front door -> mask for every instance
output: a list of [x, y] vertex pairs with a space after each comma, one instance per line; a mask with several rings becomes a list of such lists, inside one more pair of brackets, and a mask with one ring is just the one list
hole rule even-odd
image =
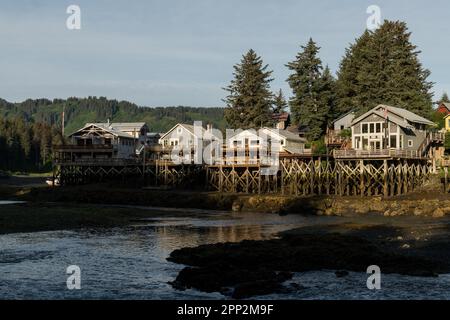
[[380, 150], [381, 148], [381, 140], [371, 140], [370, 143], [370, 150]]

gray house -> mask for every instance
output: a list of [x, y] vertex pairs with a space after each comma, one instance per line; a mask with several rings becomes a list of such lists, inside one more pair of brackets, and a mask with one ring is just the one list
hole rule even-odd
[[355, 113], [353, 110], [342, 115], [333, 122], [333, 128], [335, 132], [338, 132], [342, 130], [349, 129], [355, 117]]
[[395, 107], [384, 105], [379, 105], [353, 120], [351, 125], [352, 135], [352, 148], [356, 150], [373, 150], [386, 149], [409, 150], [416, 151], [421, 145], [426, 138], [427, 130], [430, 126], [435, 126], [435, 123], [407, 110]]

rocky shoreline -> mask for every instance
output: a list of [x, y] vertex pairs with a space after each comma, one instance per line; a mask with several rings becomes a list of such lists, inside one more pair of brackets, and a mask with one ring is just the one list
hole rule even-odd
[[[302, 272], [324, 270], [334, 271], [337, 277], [345, 277], [349, 271], [366, 272], [368, 265], [378, 265], [384, 274], [397, 274], [426, 277], [435, 277], [442, 273], [450, 273], [450, 266], [448, 254], [450, 250], [450, 242], [447, 238], [449, 223], [441, 225], [442, 229], [420, 235], [413, 233], [419, 221], [401, 226], [348, 224], [302, 228], [282, 233], [279, 239], [256, 241], [243, 241], [239, 243], [221, 243], [181, 249], [173, 251], [167, 260], [187, 265], [171, 283], [174, 288], [182, 290], [192, 288], [207, 292], [219, 292], [226, 296], [239, 299], [279, 292], [288, 292], [293, 289], [303, 288], [301, 283], [287, 283], [292, 277], [293, 272]], [[424, 218], [412, 218], [416, 220]]]
[[43, 187], [39, 188], [33, 187], [8, 187], [0, 188], [0, 197], [35, 202], [54, 202], [99, 204], [136, 205], [175, 208], [183, 208], [234, 211], [239, 212], [254, 212], [284, 214], [294, 214], [340, 216], [357, 216], [371, 214], [391, 217], [396, 216], [420, 216], [440, 218], [450, 214], [450, 196], [442, 192], [440, 184], [436, 182], [407, 195], [384, 198], [380, 196], [362, 197], [316, 196], [304, 197], [290, 196], [278, 194], [251, 195], [245, 194], [231, 194], [215, 192], [172, 190], [129, 188], [122, 188], [110, 185], [93, 185], [53, 188]]

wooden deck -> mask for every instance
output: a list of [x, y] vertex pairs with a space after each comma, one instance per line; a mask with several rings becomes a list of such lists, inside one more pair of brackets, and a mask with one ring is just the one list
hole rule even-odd
[[366, 159], [370, 160], [383, 159], [420, 159], [425, 160], [429, 157], [423, 157], [419, 151], [401, 150], [392, 149], [370, 150], [355, 150], [351, 149], [349, 150], [333, 150], [333, 157], [336, 159]]

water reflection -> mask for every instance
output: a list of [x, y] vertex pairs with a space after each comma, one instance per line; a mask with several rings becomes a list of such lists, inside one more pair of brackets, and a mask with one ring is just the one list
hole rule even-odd
[[25, 201], [18, 201], [4, 200], [0, 200], [0, 205], [4, 205], [19, 204], [25, 203]]
[[[0, 299], [200, 299], [225, 298], [218, 293], [204, 293], [194, 290], [176, 291], [167, 283], [174, 279], [183, 266], [165, 260], [173, 250], [184, 247], [219, 242], [236, 242], [244, 240], [257, 240], [273, 238], [276, 232], [302, 226], [323, 223], [321, 218], [313, 217], [309, 218], [294, 215], [283, 217], [275, 215], [253, 214], [238, 215], [232, 214], [224, 214], [220, 216], [206, 217], [179, 217], [172, 218], [162, 217], [123, 228], [101, 229], [89, 229], [73, 231], [59, 231], [0, 235]], [[422, 298], [427, 295], [435, 297], [449, 297], [442, 292], [450, 290], [448, 279], [443, 277], [430, 279], [405, 277], [390, 275], [384, 278], [386, 289], [376, 295], [367, 293], [365, 286], [366, 274], [360, 273], [341, 279], [336, 278], [333, 271], [322, 271], [296, 275], [292, 281], [305, 286], [304, 290], [269, 296], [273, 298], [329, 299], [388, 298]], [[80, 265], [82, 272], [82, 290], [70, 291], [66, 289], [66, 267], [72, 264]], [[409, 290], [412, 282], [417, 287], [427, 288], [422, 292]], [[327, 218], [327, 223], [331, 223], [333, 219]]]

